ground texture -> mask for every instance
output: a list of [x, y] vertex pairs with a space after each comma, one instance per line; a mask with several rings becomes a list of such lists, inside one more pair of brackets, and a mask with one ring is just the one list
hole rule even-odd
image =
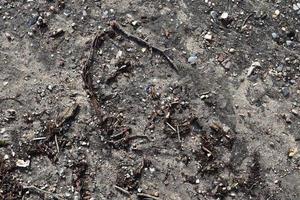
[[296, 0], [237, 0], [233, 1], [219, 0], [98, 0], [26, 0], [20, 1], [0, 0], [0, 189], [0, 199], [161, 199], [165, 200], [208, 199], [248, 199], [293, 200], [300, 199], [300, 157], [298, 152], [300, 137], [300, 55], [300, 22], [300, 2]]

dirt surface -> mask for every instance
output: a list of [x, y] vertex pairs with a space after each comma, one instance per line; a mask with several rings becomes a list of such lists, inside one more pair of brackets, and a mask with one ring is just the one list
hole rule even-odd
[[300, 137], [300, 78], [300, 43], [300, 1], [294, 0], [278, 1], [254, 0], [245, 1], [205, 0], [77, 0], [28, 0], [18, 1], [0, 0], [0, 199], [162, 199], [166, 200], [205, 199], [248, 199], [293, 200], [300, 199], [300, 157], [298, 152]]

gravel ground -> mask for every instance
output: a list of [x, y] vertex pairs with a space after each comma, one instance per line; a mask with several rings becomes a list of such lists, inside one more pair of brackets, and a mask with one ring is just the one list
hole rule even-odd
[[296, 0], [247, 0], [151, 0], [26, 0], [20, 1], [0, 0], [0, 199], [72, 199], [76, 200], [85, 199], [152, 199], [156, 200], [223, 199], [295, 200], [300, 198], [300, 157], [298, 152], [300, 137], [300, 42], [300, 1]]

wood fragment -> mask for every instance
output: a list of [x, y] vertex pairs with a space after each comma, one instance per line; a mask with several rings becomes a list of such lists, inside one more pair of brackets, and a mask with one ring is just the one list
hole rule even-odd
[[40, 193], [48, 194], [49, 195], [57, 199], [61, 200], [65, 199], [62, 197], [62, 195], [50, 192], [46, 190], [41, 189], [33, 185], [29, 185], [31, 186], [23, 186], [23, 189], [34, 190]]
[[94, 57], [98, 48], [100, 48], [104, 42], [104, 38], [108, 34], [104, 32], [105, 33], [97, 34], [95, 37], [90, 48], [90, 53], [88, 58], [82, 68], [82, 77], [84, 85], [84, 88], [87, 92], [89, 96], [91, 102], [91, 106], [95, 109], [96, 114], [100, 121], [102, 121], [103, 116], [101, 108], [101, 104], [97, 97], [96, 93], [94, 90], [92, 74], [92, 68], [94, 60]]
[[179, 127], [177, 124], [176, 129], [177, 127], [177, 133], [179, 142], [181, 142], [181, 139]]
[[20, 104], [20, 105], [24, 105], [23, 104], [19, 99], [18, 101], [17, 97], [7, 97], [3, 98], [0, 98], [0, 103], [4, 102], [5, 101], [11, 100], [16, 102]]
[[123, 188], [116, 185], [114, 185], [114, 188], [124, 194], [128, 196], [130, 196], [130, 193], [126, 190]]
[[250, 18], [250, 17], [254, 15], [254, 13], [252, 13], [248, 15], [245, 19], [242, 24], [241, 29], [242, 30], [244, 26], [245, 26], [247, 22]]
[[33, 138], [32, 141], [44, 140], [48, 138], [46, 137], [36, 137], [38, 138]]
[[177, 131], [172, 125], [167, 122], [166, 123], [176, 134], [177, 132]]
[[80, 104], [75, 103], [65, 109], [64, 111], [59, 114], [55, 121], [57, 127], [61, 127], [65, 122], [74, 117], [77, 111], [78, 111], [79, 105]]
[[163, 200], [159, 198], [149, 194], [143, 193], [137, 193], [137, 196], [140, 197], [145, 198], [149, 198], [155, 200]]
[[138, 44], [145, 47], [154, 52], [158, 54], [164, 58], [168, 63], [171, 67], [173, 69], [177, 72], [178, 72], [178, 70], [172, 59], [168, 56], [167, 56], [165, 52], [157, 47], [154, 46], [144, 40], [129, 33], [122, 29], [120, 25], [115, 21], [112, 21], [111, 24], [111, 28], [117, 33]]
[[55, 133], [54, 139], [55, 137], [55, 142], [57, 150], [57, 154], [58, 153], [60, 152], [59, 143], [58, 145], [57, 135]]

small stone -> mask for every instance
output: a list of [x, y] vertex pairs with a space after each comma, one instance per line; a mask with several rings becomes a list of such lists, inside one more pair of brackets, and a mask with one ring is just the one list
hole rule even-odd
[[87, 14], [86, 10], [83, 10], [82, 14], [84, 15], [82, 16], [87, 16]]
[[230, 131], [230, 127], [226, 125], [225, 125], [222, 127], [224, 132], [227, 133], [231, 132]]
[[137, 22], [136, 20], [130, 23], [134, 26], [138, 26], [140, 24], [138, 20]]
[[258, 67], [262, 67], [261, 66], [260, 62], [256, 62], [258, 61], [254, 62], [253, 62], [251, 66], [248, 70], [247, 75], [248, 77], [252, 75], [253, 71]]
[[8, 85], [8, 81], [4, 81], [3, 84], [3, 86], [7, 86]]
[[238, 195], [234, 192], [231, 192], [229, 195], [232, 197], [236, 197]]
[[284, 114], [283, 116], [284, 118], [286, 123], [291, 124], [292, 122], [291, 115], [289, 114]]
[[155, 168], [151, 168], [151, 166], [149, 169], [151, 173], [155, 172]]
[[220, 17], [220, 19], [224, 19], [223, 20], [228, 18], [229, 14], [227, 12], [223, 12]]
[[11, 34], [6, 32], [5, 34], [6, 38], [10, 41], [12, 40], [12, 38]]
[[117, 59], [121, 58], [123, 52], [119, 50], [117, 53], [116, 58]]
[[108, 18], [108, 15], [109, 13], [106, 9], [102, 14], [102, 18], [104, 19]]
[[48, 84], [47, 89], [50, 91], [52, 91], [54, 87], [55, 86], [49, 85]]
[[216, 11], [212, 11], [211, 10], [210, 15], [213, 19], [215, 21], [217, 21], [218, 17], [218, 13]]
[[273, 15], [272, 14], [273, 18], [276, 18], [280, 13], [280, 12], [277, 8], [277, 11], [276, 9]]
[[300, 8], [300, 3], [297, 3], [293, 4], [293, 10], [298, 11]]
[[6, 130], [5, 128], [1, 128], [0, 130], [0, 134], [4, 134]]
[[28, 167], [30, 164], [30, 160], [26, 160], [26, 161], [19, 159], [16, 161], [16, 166], [24, 168]]
[[197, 56], [193, 55], [188, 58], [188, 63], [193, 64], [191, 65], [196, 64], [197, 58], [198, 60]]
[[295, 155], [298, 151], [297, 147], [293, 147], [289, 149], [288, 153], [288, 157], [292, 158], [292, 157], [296, 156]]
[[50, 11], [55, 11], [55, 7], [54, 6], [50, 6], [49, 10], [50, 8]]
[[71, 193], [67, 192], [63, 195], [66, 197], [71, 197]]
[[291, 46], [293, 43], [293, 41], [289, 40], [286, 41], [287, 46]]
[[229, 51], [230, 53], [234, 53], [236, 50], [234, 48], [230, 48]]
[[198, 179], [196, 179], [195, 183], [198, 184], [200, 183], [200, 180]]
[[299, 114], [297, 110], [296, 109], [292, 109], [291, 112], [293, 114], [296, 116], [300, 115]]
[[283, 87], [282, 89], [282, 93], [284, 97], [288, 97], [290, 93], [289, 90], [289, 88], [287, 87]]
[[212, 40], [212, 36], [211, 32], [207, 32], [209, 33], [205, 34], [204, 39], [209, 40], [209, 41]]
[[230, 62], [227, 62], [224, 66], [225, 69], [229, 70], [231, 68], [232, 64], [232, 62], [228, 61]]
[[272, 37], [274, 40], [279, 38], [279, 35], [277, 33], [273, 32], [272, 35]]
[[282, 72], [283, 70], [283, 65], [279, 65], [276, 69], [278, 72]]

